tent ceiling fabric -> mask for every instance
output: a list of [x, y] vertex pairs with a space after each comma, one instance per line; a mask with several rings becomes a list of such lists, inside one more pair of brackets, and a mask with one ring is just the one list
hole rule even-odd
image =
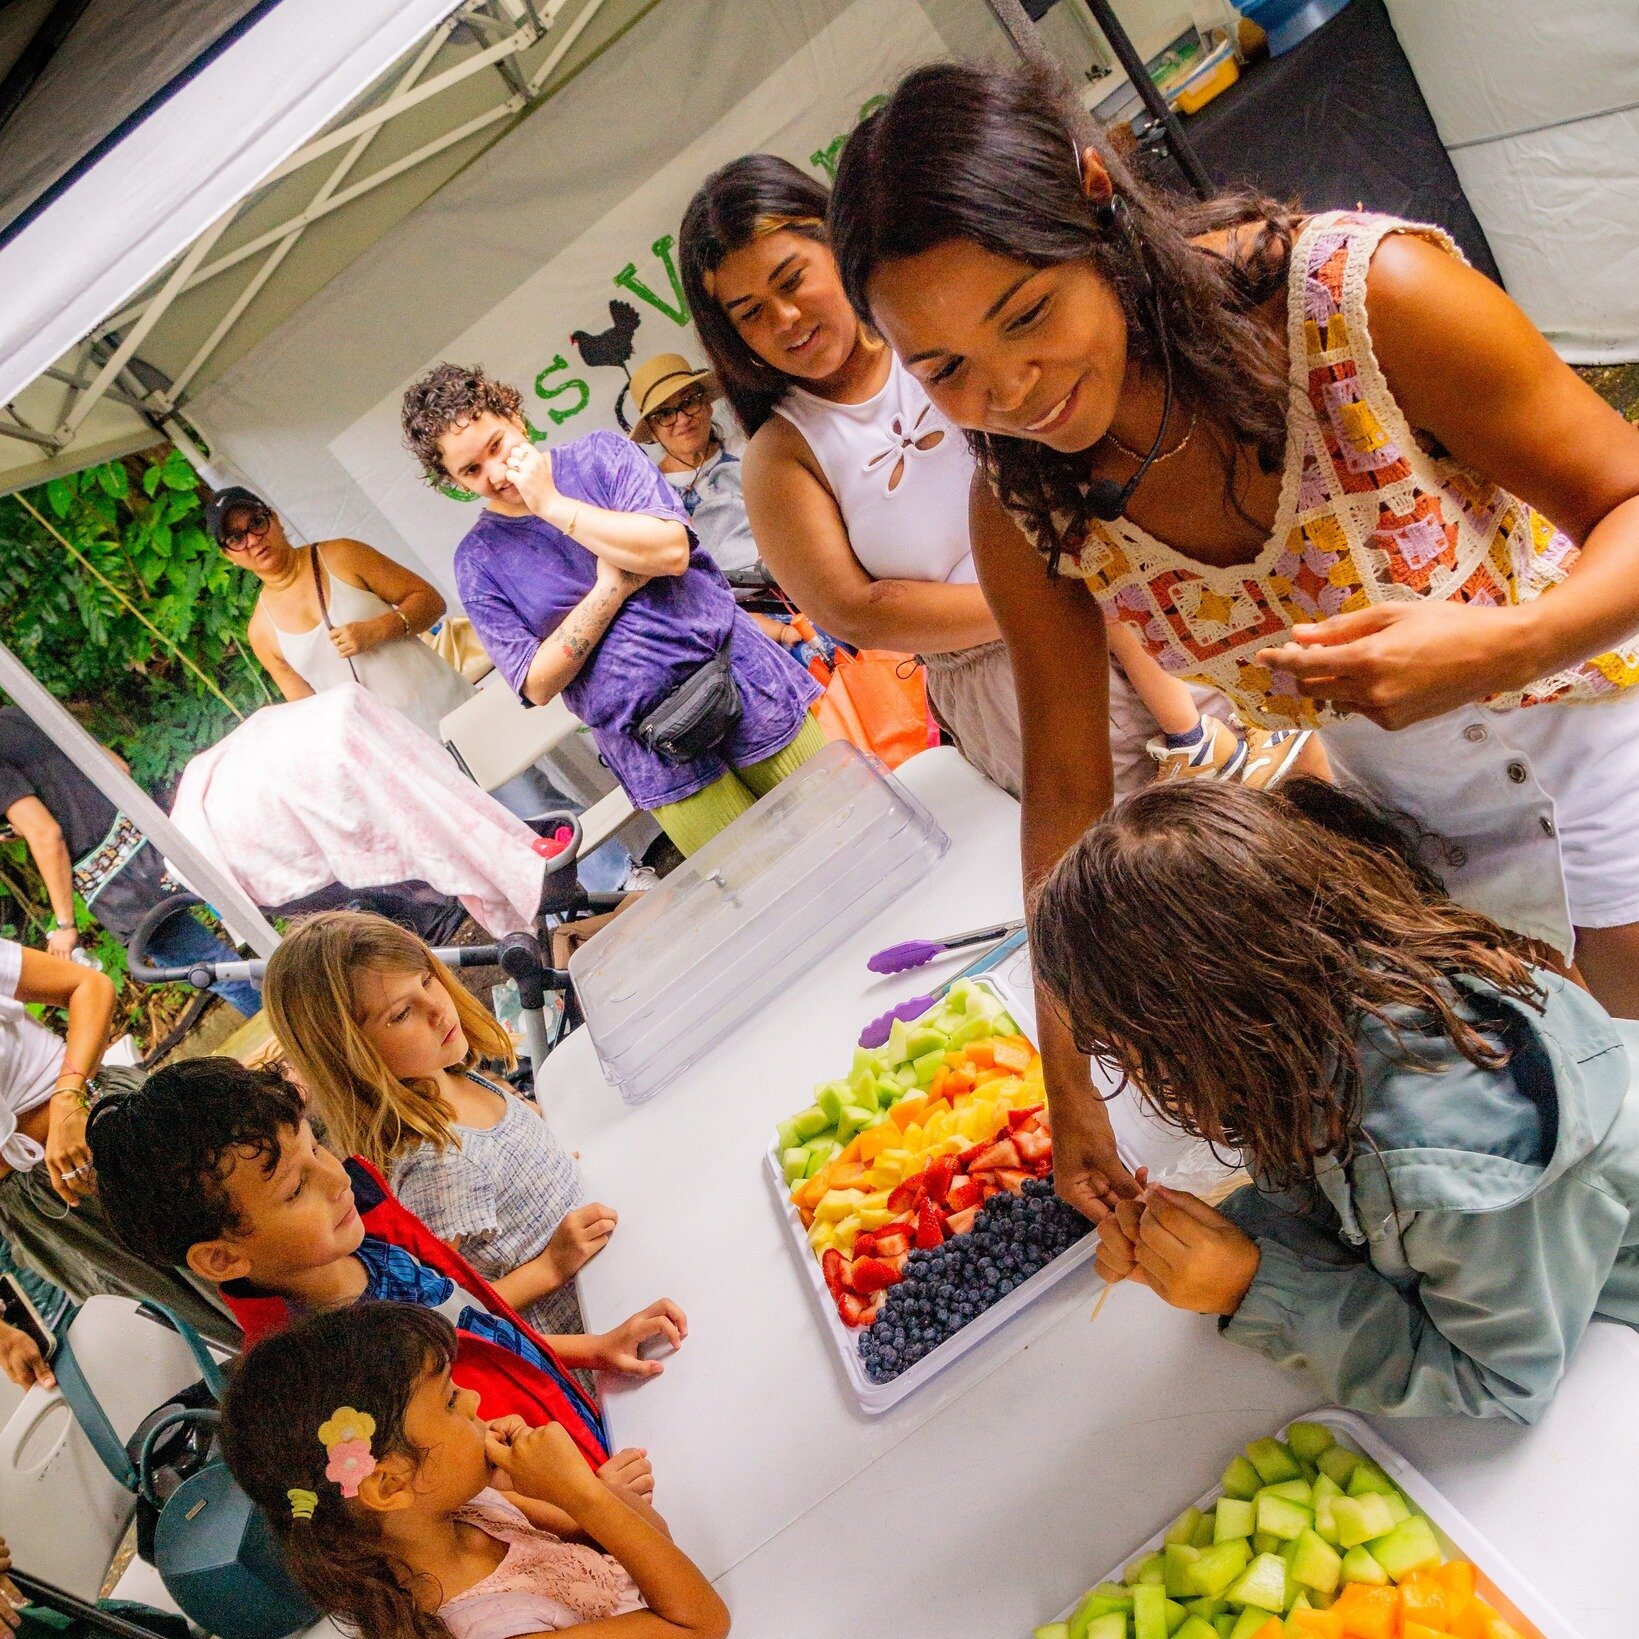
[[[282, 0], [259, 7], [237, 0], [242, 30], [0, 249], [0, 288], [25, 293], [0, 322], [0, 492], [141, 447], [184, 428], [186, 398], [266, 334], [649, 9], [656, 0], [463, 0]], [[0, 51], [18, 49], [10, 13], [37, 0], [16, 0], [0, 12]], [[75, 386], [101, 378], [120, 396], [95, 399]], [[131, 358], [107, 361], [136, 337]]]
[[[258, 5], [262, 0], [91, 0], [0, 132], [0, 233], [124, 122], [160, 93]], [[54, 10], [53, 4], [27, 0], [0, 12], [0, 73], [7, 72]]]

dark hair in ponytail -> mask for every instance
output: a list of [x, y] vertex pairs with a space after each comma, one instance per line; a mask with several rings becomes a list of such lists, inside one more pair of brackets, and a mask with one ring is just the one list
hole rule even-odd
[[706, 178], [686, 209], [680, 232], [679, 259], [685, 295], [703, 347], [747, 436], [767, 421], [790, 385], [790, 378], [751, 351], [710, 289], [711, 278], [727, 257], [774, 227], [783, 227], [822, 244], [826, 239], [824, 224], [829, 195], [823, 183], [784, 159], [767, 153], [742, 156]]
[[[855, 128], [839, 159], [829, 215], [830, 236], [846, 291], [869, 321], [868, 282], [880, 266], [958, 238], [1038, 268], [1085, 260], [1109, 282], [1123, 306], [1130, 356], [1145, 367], [1160, 367], [1157, 323], [1165, 329], [1179, 401], [1199, 415], [1225, 452], [1226, 496], [1232, 503], [1233, 446], [1249, 443], [1266, 471], [1277, 470], [1284, 455], [1288, 393], [1280, 349], [1254, 310], [1284, 287], [1296, 225], [1294, 210], [1250, 193], [1232, 193], [1203, 203], [1167, 197], [1143, 184], [1116, 156], [1063, 77], [1044, 64], [1014, 70], [938, 62], [910, 72], [886, 103]], [[1035, 441], [970, 432], [969, 441], [999, 496], [1053, 556], [1079, 546], [1087, 517], [1079, 485], [1088, 478], [1086, 452], [1060, 454]], [[1111, 175], [1119, 210], [1101, 209], [1083, 193], [1079, 154], [1091, 146]], [[1230, 256], [1192, 244], [1193, 236], [1237, 226], [1249, 231]]]
[[[406, 1437], [404, 1423], [409, 1400], [425, 1379], [454, 1361], [455, 1331], [439, 1313], [406, 1303], [371, 1302], [313, 1316], [255, 1345], [237, 1362], [223, 1406], [224, 1455], [238, 1484], [269, 1519], [289, 1574], [323, 1612], [354, 1627], [361, 1635], [416, 1639], [448, 1639], [449, 1629], [436, 1614], [417, 1603], [410, 1568], [387, 1551], [368, 1511], [346, 1501], [325, 1472], [329, 1457], [317, 1430], [344, 1405], [373, 1417], [372, 1455], [407, 1454], [419, 1463], [423, 1455]], [[291, 1490], [310, 1491], [317, 1500], [311, 1518], [293, 1518]]]

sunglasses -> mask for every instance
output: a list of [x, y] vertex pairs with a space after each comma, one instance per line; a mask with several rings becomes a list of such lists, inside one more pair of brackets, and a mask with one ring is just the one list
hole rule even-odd
[[686, 390], [662, 406], [649, 413], [648, 421], [656, 427], [669, 428], [681, 417], [693, 414], [709, 402], [709, 395], [704, 387], [697, 385]]
[[221, 543], [224, 550], [233, 553], [243, 550], [252, 539], [259, 539], [266, 534], [271, 525], [271, 515], [265, 508], [249, 514], [240, 528], [231, 531], [224, 536]]

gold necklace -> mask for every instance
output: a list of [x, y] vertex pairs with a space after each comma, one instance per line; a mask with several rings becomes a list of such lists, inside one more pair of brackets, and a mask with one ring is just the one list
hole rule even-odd
[[[1192, 410], [1189, 424], [1182, 439], [1172, 449], [1162, 451], [1156, 455], [1154, 465], [1158, 465], [1181, 453], [1188, 445], [1196, 428], [1198, 412]], [[1111, 429], [1107, 429], [1104, 438], [1132, 460], [1142, 463], [1147, 458], [1147, 454], [1133, 450], [1120, 439]]]

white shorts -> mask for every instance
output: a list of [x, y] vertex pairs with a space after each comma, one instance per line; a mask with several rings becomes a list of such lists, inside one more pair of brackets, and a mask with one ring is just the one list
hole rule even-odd
[[1599, 702], [1551, 704], [1499, 711], [1473, 705], [1392, 734], [1357, 716], [1323, 726], [1322, 741], [1339, 770], [1363, 784], [1378, 802], [1409, 815], [1447, 844], [1432, 843], [1427, 858], [1456, 899], [1571, 956], [1575, 927], [1613, 927], [1639, 921], [1639, 688]]

